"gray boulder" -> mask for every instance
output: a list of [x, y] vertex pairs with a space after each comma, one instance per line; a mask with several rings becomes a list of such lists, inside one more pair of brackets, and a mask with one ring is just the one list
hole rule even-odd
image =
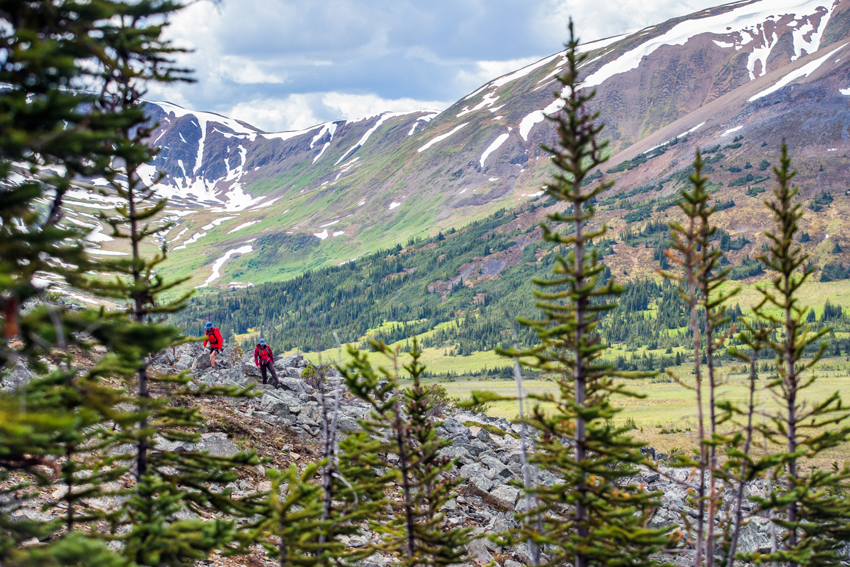
[[340, 431], [349, 432], [358, 430], [360, 427], [356, 419], [352, 417], [348, 416], [341, 416], [338, 420], [338, 427]]
[[201, 382], [211, 385], [236, 386], [242, 388], [246, 387], [250, 384], [256, 383], [256, 377], [247, 376], [243, 373], [241, 367], [237, 367], [230, 368], [223, 368], [209, 371], [200, 378]]
[[509, 478], [513, 476], [513, 474], [500, 460], [489, 455], [482, 455], [480, 458], [481, 463], [485, 465], [488, 470], [483, 474], [494, 481], [497, 481]]
[[281, 377], [280, 382], [284, 390], [293, 391], [291, 392], [310, 394], [313, 390], [313, 388], [301, 380], [299, 379], [287, 377]]
[[56, 519], [56, 517], [32, 508], [28, 508], [24, 507], [14, 511], [9, 517], [9, 521], [16, 523], [22, 521], [29, 521], [43, 523], [51, 522]]
[[202, 434], [200, 442], [195, 446], [195, 450], [207, 452], [214, 456], [227, 457], [231, 457], [241, 452], [235, 443], [227, 438], [227, 434], [222, 432], [210, 433]]
[[465, 465], [474, 463], [473, 457], [467, 449], [458, 445], [451, 445], [440, 450], [440, 455], [452, 459], [458, 459], [458, 461], [461, 465]]
[[182, 354], [177, 360], [174, 365], [177, 370], [186, 370], [192, 367], [195, 360], [191, 355], [187, 354]]
[[211, 366], [210, 360], [208, 352], [202, 352], [202, 353], [194, 355], [194, 359], [191, 366], [191, 370], [200, 371], [205, 370], [210, 368]]
[[503, 506], [509, 510], [513, 510], [522, 493], [519, 489], [505, 485], [501, 485], [491, 490], [490, 495]]
[[34, 377], [34, 375], [21, 360], [18, 360], [14, 368], [10, 371], [0, 378], [0, 390], [4, 391], [11, 392], [16, 390], [25, 384], [29, 383]]
[[283, 377], [287, 377], [301, 380], [303, 369], [292, 367], [285, 367], [278, 370], [279, 375]]
[[483, 492], [489, 492], [495, 484], [492, 480], [486, 477], [483, 473], [484, 468], [474, 462], [461, 467], [460, 474], [468, 479], [471, 484]]
[[261, 397], [260, 410], [282, 418], [289, 418], [292, 414], [289, 407], [290, 403], [279, 397], [266, 393]]
[[467, 549], [472, 557], [478, 562], [482, 564], [496, 564], [494, 559], [487, 549], [483, 539], [475, 539], [467, 545]]
[[446, 418], [438, 428], [443, 430], [446, 437], [453, 438], [461, 436], [464, 437], [469, 437], [470, 433], [469, 429], [454, 418]]
[[299, 353], [293, 354], [278, 358], [275, 362], [275, 367], [282, 369], [292, 367], [294, 368], [299, 366], [299, 363], [303, 360], [303, 356]]

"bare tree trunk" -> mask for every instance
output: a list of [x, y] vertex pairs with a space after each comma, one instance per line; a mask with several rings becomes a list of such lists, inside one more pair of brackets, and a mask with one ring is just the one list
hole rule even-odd
[[[717, 466], [716, 446], [712, 443], [708, 449], [709, 454], [708, 459], [709, 487], [708, 494], [708, 511], [705, 550], [707, 567], [714, 567], [714, 525], [718, 502], [715, 473]], [[716, 415], [715, 399], [716, 393], [716, 380], [713, 356], [714, 352], [713, 335], [714, 330], [713, 325], [709, 320], [709, 313], [706, 304], [706, 332], [705, 337], [708, 375], [709, 383], [709, 432], [711, 441], [715, 439], [717, 422]], [[706, 291], [706, 301], [709, 299]]]
[[401, 417], [400, 408], [397, 408], [394, 427], [397, 446], [399, 457], [399, 465], [402, 478], [402, 485], [404, 497], [404, 505], [407, 533], [407, 546], [408, 558], [412, 560], [416, 549], [415, 542], [415, 521], [412, 504], [411, 490], [409, 476], [409, 465], [406, 449], [404, 445], [404, 425]]
[[[727, 567], [733, 567], [742, 525], [743, 515], [742, 504], [745, 485], [745, 477], [747, 466], [747, 461], [743, 458], [739, 472], [739, 477], [735, 501], [735, 512], [734, 514], [735, 522], [731, 540]], [[750, 363], [749, 388], [749, 395], [747, 417], [746, 435], [744, 449], [744, 457], [748, 456], [750, 451], [753, 434], [753, 422], [755, 399], [754, 401], [757, 359], [755, 351]]]
[[[575, 401], [576, 405], [583, 408], [586, 402], [586, 372], [584, 357], [581, 346], [585, 335], [585, 322], [584, 317], [589, 305], [588, 298], [580, 298], [576, 303], [575, 370], [574, 374], [575, 388]], [[578, 202], [574, 205], [575, 223], [575, 248], [574, 252], [576, 288], [581, 288], [584, 284], [584, 250], [582, 214], [582, 204]], [[586, 508], [583, 501], [588, 491], [586, 476], [583, 472], [581, 481], [578, 487], [579, 497], [575, 507], [575, 515], [577, 527], [577, 534], [579, 538], [587, 538], [589, 533], [587, 525], [588, 517]], [[586, 460], [586, 423], [579, 415], [576, 419], [575, 428], [575, 458], [579, 466]], [[588, 567], [589, 563], [588, 558], [577, 552], [575, 563], [575, 567]], [[580, 192], [580, 184], [573, 190]]]
[[[128, 165], [127, 176], [127, 186], [128, 218], [130, 225], [130, 237], [133, 261], [132, 274], [134, 284], [138, 289], [142, 276], [138, 266], [140, 260], [138, 218], [135, 199], [136, 197], [135, 186], [138, 181], [134, 166], [131, 170]], [[149, 445], [147, 437], [143, 436], [138, 443], [136, 467], [136, 474], [137, 482], [141, 482], [142, 478], [147, 474]], [[150, 397], [146, 362], [137, 369], [138, 383], [138, 395], [142, 402], [140, 410], [145, 411], [149, 408], [147, 401]], [[134, 292], [134, 318], [137, 323], [142, 323], [144, 319], [144, 299], [138, 292]], [[145, 430], [148, 426], [148, 418], [143, 418], [139, 424], [139, 430]]]
[[[703, 564], [704, 544], [705, 498], [706, 485], [705, 480], [706, 460], [705, 433], [703, 403], [702, 398], [701, 353], [701, 338], [697, 315], [697, 307], [695, 277], [693, 265], [693, 259], [686, 259], [686, 278], [689, 283], [690, 299], [691, 327], [693, 334], [694, 356], [695, 389], [696, 395], [698, 422], [697, 439], [699, 446], [699, 464], [696, 471], [699, 475], [698, 492], [697, 533], [694, 566], [699, 567]], [[693, 218], [691, 220], [691, 233], [695, 231]], [[695, 246], [690, 253], [696, 254]]]
[[[517, 395], [520, 424], [521, 457], [523, 476], [523, 486], [525, 490], [524, 500], [525, 500], [525, 512], [530, 514], [532, 497], [529, 492], [533, 486], [530, 469], [528, 461], [528, 446], [526, 425], [524, 421], [524, 393], [522, 383], [522, 376], [519, 363], [518, 358], [514, 356], [514, 374], [517, 390]], [[537, 545], [534, 541], [529, 541], [530, 550], [534, 567], [538, 566], [540, 562], [540, 551]], [[514, 351], [518, 351], [518, 341], [515, 325], [513, 328], [513, 347]]]

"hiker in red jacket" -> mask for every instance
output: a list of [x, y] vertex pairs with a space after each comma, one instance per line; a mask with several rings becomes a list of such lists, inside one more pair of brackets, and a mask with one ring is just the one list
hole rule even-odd
[[221, 352], [223, 345], [223, 340], [219, 329], [213, 326], [212, 322], [207, 322], [205, 326], [205, 331], [206, 337], [202, 343], [205, 348], [209, 342], [210, 354], [210, 360], [212, 368], [219, 368], [221, 365], [217, 363], [215, 356], [217, 352]]
[[266, 343], [265, 339], [260, 339], [259, 343], [256, 346], [254, 353], [255, 361], [255, 365], [260, 368], [262, 375], [262, 383], [267, 384], [267, 371], [270, 372], [273, 380], [273, 386], [277, 389], [280, 385], [274, 366], [274, 362], [272, 350], [270, 348]]

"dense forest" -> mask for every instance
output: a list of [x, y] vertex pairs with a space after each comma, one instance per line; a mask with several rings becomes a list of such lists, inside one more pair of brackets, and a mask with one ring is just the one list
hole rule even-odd
[[[204, 322], [212, 321], [221, 328], [226, 338], [250, 347], [259, 336], [237, 337], [249, 332], [262, 333], [278, 353], [297, 349], [308, 352], [335, 346], [334, 330], [341, 341], [365, 348], [370, 337], [390, 344], [419, 336], [422, 347], [443, 349], [450, 355], [463, 356], [510, 345], [512, 318], [536, 316], [531, 280], [552, 272], [555, 258], [554, 246], [539, 239], [539, 227], [504, 232], [513, 219], [551, 204], [547, 200], [509, 211], [501, 210], [488, 218], [431, 238], [414, 240], [341, 265], [308, 272], [291, 280], [220, 292], [206, 292], [190, 301], [188, 308], [174, 316], [174, 322], [193, 335], [201, 335]], [[616, 356], [617, 366], [625, 370], [659, 369], [682, 361], [678, 351], [692, 343], [687, 306], [672, 283], [660, 278], [629, 282], [616, 310], [602, 316], [601, 333], [611, 345], [621, 345], [627, 352], [663, 350], [663, 354], [643, 353]], [[664, 251], [669, 245], [669, 228], [665, 222], [651, 220], [621, 232], [620, 239], [628, 244], [651, 248], [659, 269], [670, 268]], [[519, 259], [496, 276], [465, 282], [460, 275], [471, 261], [480, 261], [506, 250]], [[840, 307], [828, 304], [818, 318], [812, 310], [809, 322], [828, 324], [839, 332], [850, 326]], [[764, 273], [763, 263], [745, 256], [739, 265], [730, 267], [729, 279], [736, 280]], [[712, 237], [722, 251], [738, 251], [750, 243], [743, 237], [734, 238], [721, 229]], [[607, 236], [595, 243], [600, 258], [610, 253], [615, 241]], [[832, 335], [834, 354], [850, 353], [850, 339], [840, 339]], [[536, 339], [526, 327], [519, 329], [519, 345], [530, 346]], [[742, 311], [737, 304], [729, 309], [730, 324], [735, 324]], [[641, 207], [667, 206], [667, 200], [646, 202]], [[275, 243], [259, 239], [260, 250]], [[825, 269], [821, 280], [831, 277]]]

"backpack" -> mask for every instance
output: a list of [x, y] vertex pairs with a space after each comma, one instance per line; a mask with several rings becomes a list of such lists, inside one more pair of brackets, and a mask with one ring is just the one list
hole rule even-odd
[[214, 327], [205, 331], [208, 339], [210, 347], [217, 348], [221, 348], [222, 344], [221, 336], [218, 328]]
[[259, 348], [259, 358], [261, 363], [272, 362], [272, 356], [270, 348], [266, 345], [260, 345]]

